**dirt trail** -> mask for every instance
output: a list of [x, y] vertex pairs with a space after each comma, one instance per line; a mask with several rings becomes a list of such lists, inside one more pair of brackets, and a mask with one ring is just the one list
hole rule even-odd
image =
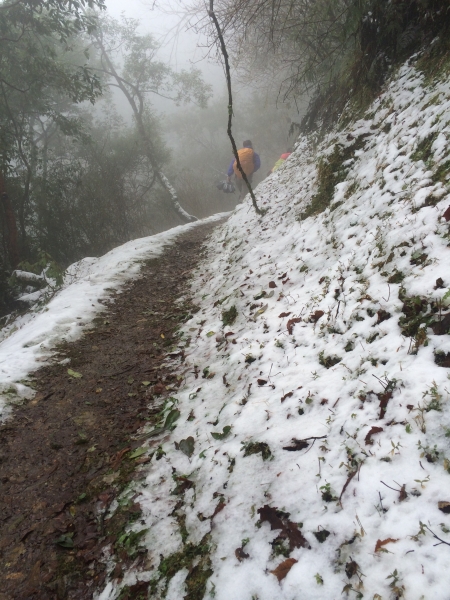
[[[162, 256], [147, 263], [142, 271], [143, 277], [133, 282], [106, 307], [93, 329], [77, 342], [60, 349], [59, 359], [70, 358], [70, 364], [55, 364], [39, 370], [35, 375], [38, 392], [34, 399], [15, 409], [13, 417], [0, 428], [0, 600], [89, 599], [105, 579], [105, 566], [102, 559], [104, 549], [109, 543], [124, 563], [146, 558], [121, 548], [118, 539], [125, 525], [140, 515], [139, 505], [131, 504], [119, 511], [113, 519], [103, 520], [102, 515], [129, 481], [139, 475], [135, 468], [144, 460], [130, 458], [133, 450], [142, 444], [133, 436], [142, 425], [155, 420], [161, 400], [169, 394], [167, 387], [180, 385], [177, 378], [164, 363], [176, 329], [193, 311], [188, 302], [173, 304], [183, 293], [191, 269], [197, 264], [205, 238], [217, 223], [202, 225], [183, 235]], [[68, 367], [83, 377], [69, 377]], [[116, 568], [115, 576], [121, 577], [121, 565]]]

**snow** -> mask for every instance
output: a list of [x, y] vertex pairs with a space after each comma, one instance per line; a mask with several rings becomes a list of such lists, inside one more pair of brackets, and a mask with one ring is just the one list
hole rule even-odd
[[[34, 311], [30, 311], [12, 322], [0, 331], [0, 420], [10, 413], [11, 403], [21, 398], [34, 395], [27, 379], [31, 373], [49, 361], [55, 355], [55, 346], [64, 341], [70, 342], [78, 339], [91, 324], [96, 315], [104, 311], [103, 301], [110, 297], [112, 291], [120, 289], [127, 281], [138, 276], [143, 262], [160, 255], [168, 245], [175, 243], [179, 236], [200, 224], [215, 221], [224, 217], [228, 213], [222, 213], [201, 221], [173, 228], [159, 234], [131, 241], [111, 251], [99, 258], [86, 258], [70, 266], [66, 271], [62, 288], [56, 291], [50, 301]], [[35, 303], [42, 296], [43, 290], [21, 297]], [[31, 278], [33, 274], [16, 272], [17, 276]]]
[[[146, 442], [153, 461], [142, 469], [144, 479], [129, 494], [138, 494], [142, 510], [145, 530], [146, 566], [130, 570], [121, 582], [110, 580], [101, 600], [118, 598], [121, 588], [140, 579], [155, 582], [151, 598], [183, 598], [186, 593], [185, 582], [200, 559], [181, 565], [169, 582], [159, 566], [189, 545], [207, 544], [212, 573], [205, 587], [205, 600], [308, 600], [352, 597], [449, 600], [449, 546], [438, 543], [430, 531], [450, 543], [450, 516], [439, 510], [438, 501], [450, 501], [450, 435], [449, 370], [435, 363], [435, 352], [450, 353], [449, 335], [435, 335], [425, 322], [415, 340], [403, 334], [399, 322], [404, 304], [416, 295], [428, 302], [427, 319], [432, 301], [446, 311], [446, 294], [450, 285], [448, 225], [442, 216], [450, 202], [448, 182], [435, 173], [450, 157], [450, 83], [446, 79], [427, 86], [423, 75], [409, 62], [403, 66], [363, 118], [321, 141], [303, 137], [285, 164], [257, 188], [258, 203], [269, 212], [261, 218], [254, 213], [248, 196], [225, 224], [216, 229], [208, 245], [208, 255], [195, 271], [191, 293], [200, 310], [186, 325], [179, 345], [185, 347], [185, 361], [174, 366], [185, 379], [171, 402], [181, 412], [174, 429]], [[318, 190], [317, 167], [321, 157], [332, 157], [336, 144], [346, 149], [360, 142], [345, 162], [347, 170], [325, 211], [308, 219], [301, 216]], [[272, 544], [282, 531], [260, 521], [258, 510], [267, 505], [290, 514], [289, 521], [298, 525], [311, 548], [299, 547], [278, 555]], [[243, 456], [249, 443], [267, 443], [272, 455], [265, 461], [260, 453]], [[280, 583], [272, 572], [288, 557], [298, 560]], [[191, 435], [196, 443], [190, 459], [176, 445]], [[294, 439], [315, 438], [299, 451], [283, 450]], [[224, 327], [221, 317], [234, 305], [238, 314], [234, 324]], [[193, 485], [182, 493], [176, 490], [178, 476], [185, 476]], [[418, 145], [434, 134], [428, 157]], [[331, 533], [321, 544], [314, 534], [324, 529]], [[235, 552], [240, 546], [250, 556], [240, 562]], [[229, 435], [217, 440], [210, 433], [221, 433], [230, 426]], [[383, 429], [366, 440], [373, 426]], [[289, 334], [288, 319], [298, 318]], [[444, 288], [435, 287], [438, 277], [444, 280]], [[385, 415], [379, 405], [387, 395]], [[181, 539], [183, 521], [188, 539]], [[333, 501], [321, 497], [328, 489]], [[225, 506], [213, 516], [220, 502]]]

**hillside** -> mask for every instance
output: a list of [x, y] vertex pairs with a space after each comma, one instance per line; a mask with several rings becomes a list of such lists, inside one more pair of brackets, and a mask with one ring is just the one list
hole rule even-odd
[[450, 424], [449, 389], [450, 347], [448, 307], [450, 300], [449, 244], [450, 86], [448, 79], [428, 82], [412, 61], [402, 66], [362, 119], [335, 130], [319, 143], [312, 138], [301, 138], [286, 164], [257, 188], [257, 198], [267, 212], [262, 219], [255, 215], [248, 198], [214, 234], [192, 281], [192, 297], [201, 310], [182, 328], [178, 357], [171, 360], [184, 383], [165, 400], [160, 429], [152, 430], [142, 450], [153, 456], [150, 464], [142, 467], [141, 481], [123, 495], [142, 505], [142, 519], [129, 526], [148, 557], [122, 579], [112, 578], [98, 598], [127, 598], [138, 582], [149, 582], [152, 598], [239, 600], [366, 598], [448, 599], [450, 536]]

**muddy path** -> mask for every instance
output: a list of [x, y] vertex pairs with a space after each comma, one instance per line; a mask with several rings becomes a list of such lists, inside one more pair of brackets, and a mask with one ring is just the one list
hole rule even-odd
[[[188, 301], [174, 303], [186, 291], [190, 271], [194, 268], [202, 254], [202, 245], [218, 222], [199, 226], [182, 236], [160, 257], [145, 264], [140, 278], [131, 283], [108, 303], [93, 328], [79, 341], [59, 349], [58, 360], [35, 373], [37, 394], [33, 399], [15, 409], [13, 417], [0, 427], [0, 600], [90, 599], [106, 578], [104, 550], [108, 545], [125, 565], [145, 559], [120, 546], [120, 536], [126, 524], [140, 516], [139, 506], [132, 503], [125, 506], [113, 519], [103, 520], [104, 513], [130, 480], [139, 477], [139, 464], [148, 459], [133, 457], [141, 443], [135, 434], [144, 425], [154, 423], [163, 399], [181, 383], [166, 364], [167, 354], [176, 343], [176, 328], [196, 310]], [[122, 567], [119, 563], [114, 575], [120, 578]]]

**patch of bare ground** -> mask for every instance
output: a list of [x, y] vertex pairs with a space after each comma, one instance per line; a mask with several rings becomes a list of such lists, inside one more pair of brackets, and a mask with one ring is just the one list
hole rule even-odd
[[[167, 353], [176, 342], [176, 330], [196, 309], [188, 302], [174, 302], [186, 292], [189, 273], [197, 264], [205, 238], [218, 223], [198, 226], [182, 236], [159, 258], [145, 263], [141, 276], [116, 295], [98, 318], [95, 326], [78, 341], [59, 348], [59, 359], [70, 358], [70, 364], [54, 364], [44, 367], [35, 374], [37, 394], [33, 399], [15, 409], [12, 418], [0, 427], [0, 600], [75, 600], [92, 598], [94, 591], [100, 589], [106, 577], [104, 550], [110, 546], [119, 560], [114, 576], [120, 578], [121, 570], [131, 562], [145, 561], [145, 552], [131, 555], [119, 548], [118, 539], [126, 524], [140, 517], [140, 506], [132, 501], [117, 511], [112, 519], [104, 519], [105, 512], [130, 481], [139, 478], [139, 464], [149, 458], [130, 458], [141, 443], [135, 435], [142, 426], [155, 422], [162, 400], [181, 384], [173, 367], [166, 366]], [[69, 376], [68, 368], [81, 376]]]

